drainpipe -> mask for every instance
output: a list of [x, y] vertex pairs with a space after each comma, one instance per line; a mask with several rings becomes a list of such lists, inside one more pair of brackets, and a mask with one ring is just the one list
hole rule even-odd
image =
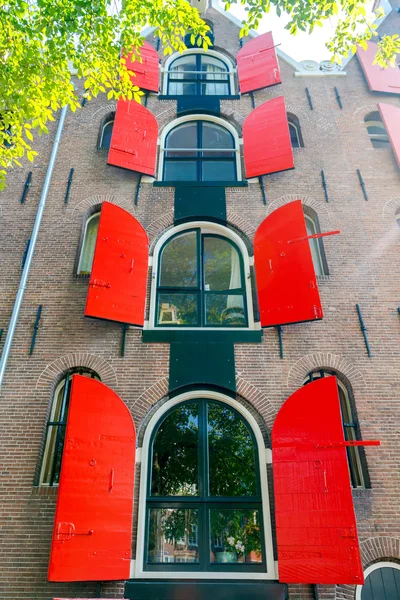
[[42, 191], [29, 246], [26, 257], [24, 266], [7, 333], [0, 362], [0, 391], [2, 385], [11, 348], [26, 287], [37, 239], [49, 189], [62, 132], [68, 107], [66, 105], [62, 109], [55, 139], [54, 138], [53, 146]]

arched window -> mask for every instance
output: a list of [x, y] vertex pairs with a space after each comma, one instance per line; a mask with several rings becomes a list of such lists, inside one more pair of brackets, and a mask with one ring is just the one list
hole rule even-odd
[[71, 388], [71, 382], [73, 374], [78, 374], [93, 378], [100, 380], [100, 378], [92, 369], [77, 367], [67, 371], [58, 385], [55, 390], [50, 414], [46, 427], [46, 436], [40, 476], [40, 484], [52, 486], [58, 484], [59, 480], [64, 443]]
[[[309, 240], [310, 247], [315, 271], [316, 275], [319, 276], [328, 275], [326, 266], [326, 262], [323, 258], [323, 241], [319, 238], [314, 238]], [[316, 214], [306, 206], [307, 210], [304, 215], [307, 229], [307, 235], [314, 235], [320, 232], [318, 220]]]
[[114, 123], [115, 114], [113, 113], [106, 116], [103, 120], [100, 128], [100, 132], [98, 145], [98, 149], [109, 150]]
[[287, 113], [289, 128], [290, 137], [292, 146], [292, 148], [297, 148], [304, 147], [304, 145], [299, 119], [294, 115], [290, 113]]
[[82, 243], [77, 271], [78, 275], [88, 275], [91, 271], [99, 224], [100, 212], [96, 212], [87, 219]]
[[364, 119], [371, 142], [374, 148], [390, 148], [390, 142], [386, 130], [379, 112], [375, 111], [366, 115]]
[[162, 327], [248, 327], [248, 314], [243, 259], [240, 251], [232, 240], [199, 228], [183, 230], [166, 241], [159, 252], [155, 317], [155, 325]]
[[186, 53], [171, 62], [168, 68], [167, 95], [173, 96], [180, 95], [210, 95], [223, 96], [231, 94], [231, 87], [230, 74], [228, 64], [214, 53]]
[[169, 131], [166, 136], [163, 149], [163, 181], [236, 181], [238, 177], [238, 155], [237, 140], [228, 128], [209, 120], [186, 120]]
[[400, 230], [400, 212], [398, 212], [395, 217], [396, 219], [397, 225]]
[[356, 600], [400, 600], [400, 565], [392, 562], [380, 562], [372, 565], [365, 570], [365, 582], [363, 586], [358, 586], [356, 592]]
[[146, 530], [143, 567], [146, 571], [215, 572], [266, 572], [266, 555], [263, 516], [263, 506], [257, 443], [252, 430], [242, 415], [229, 405], [216, 400], [200, 397], [177, 404], [166, 412], [153, 430], [150, 446], [146, 498]]
[[[344, 433], [344, 436], [347, 441], [354, 441], [360, 439], [358, 423], [351, 404], [349, 391], [340, 379], [337, 379]], [[358, 488], [365, 487], [365, 482], [364, 471], [360, 454], [363, 448], [357, 447], [346, 447], [347, 453], [350, 477], [352, 488]], [[334, 375], [334, 373], [322, 369], [315, 372], [311, 372], [307, 377], [304, 383], [305, 385], [317, 379]]]

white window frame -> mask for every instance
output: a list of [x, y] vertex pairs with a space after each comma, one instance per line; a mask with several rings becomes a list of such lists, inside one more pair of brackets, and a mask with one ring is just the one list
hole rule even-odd
[[[314, 238], [309, 241], [310, 245], [313, 244], [317, 251], [318, 260], [319, 264], [320, 271], [320, 275], [317, 274], [317, 277], [321, 277], [325, 275], [324, 263], [323, 262], [318, 238]], [[309, 221], [312, 225], [313, 230], [315, 234], [318, 234], [317, 224], [313, 218], [313, 217], [305, 213], [304, 214], [305, 222]], [[314, 267], [315, 269], [315, 264]]]
[[[164, 128], [159, 139], [160, 152], [159, 153], [159, 161], [157, 173], [157, 177], [158, 181], [163, 181], [163, 173], [164, 161], [165, 145], [166, 139], [171, 130], [178, 126], [187, 122], [200, 121], [204, 121], [214, 123], [224, 128], [233, 136], [234, 142], [234, 147], [233, 152], [235, 153], [236, 165], [237, 181], [243, 181], [242, 176], [240, 150], [241, 144], [243, 143], [236, 130], [230, 123], [223, 119], [211, 115], [199, 114], [194, 114], [181, 117], [176, 119], [164, 127]], [[229, 185], [235, 186], [235, 181], [231, 181]], [[197, 181], [193, 181], [193, 185], [196, 185]]]
[[176, 52], [167, 59], [164, 66], [161, 70], [162, 76], [162, 94], [167, 95], [168, 89], [168, 82], [169, 68], [174, 60], [188, 54], [200, 54], [216, 58], [222, 61], [227, 67], [227, 72], [229, 76], [230, 90], [230, 95], [235, 95], [236, 90], [235, 79], [235, 75], [237, 71], [232, 62], [228, 57], [214, 50], [208, 49], [206, 53], [202, 48], [192, 48], [182, 53]]
[[[205, 390], [195, 390], [181, 394], [165, 402], [152, 417], [146, 429], [140, 454], [141, 459], [137, 541], [136, 560], [131, 561], [131, 577], [137, 579], [197, 579], [218, 580], [222, 579], [231, 580], [269, 580], [278, 578], [277, 569], [273, 554], [272, 533], [266, 464], [267, 454], [263, 437], [257, 422], [252, 414], [236, 400], [221, 393]], [[158, 424], [163, 415], [172, 408], [191, 399], [206, 399], [220, 401], [233, 408], [243, 417], [251, 428], [255, 437], [258, 449], [263, 521], [265, 542], [265, 557], [268, 570], [264, 573], [238, 572], [208, 572], [148, 571], [144, 570], [145, 549], [145, 536], [147, 485], [150, 462], [151, 439], [154, 429]]]
[[87, 232], [89, 222], [99, 215], [99, 219], [100, 218], [101, 210], [98, 210], [87, 218], [86, 220], [84, 233], [82, 243], [80, 250], [80, 254], [78, 263], [77, 272], [78, 276], [80, 274], [83, 258], [84, 251], [85, 247]]
[[[191, 331], [198, 330], [215, 331], [245, 331], [259, 329], [254, 321], [250, 267], [254, 263], [253, 258], [249, 257], [247, 248], [240, 236], [233, 231], [222, 225], [204, 221], [193, 221], [193, 222], [181, 224], [166, 231], [160, 238], [155, 246], [153, 256], [151, 260], [152, 270], [152, 277], [150, 299], [149, 321], [145, 322], [144, 329], [154, 330]], [[232, 241], [237, 247], [243, 260], [243, 266], [245, 282], [247, 315], [248, 315], [248, 326], [239, 328], [231, 327], [174, 327], [168, 327], [164, 326], [160, 327], [156, 325], [156, 302], [159, 261], [160, 253], [165, 242], [176, 234], [192, 229], [200, 228], [202, 234], [216, 234]]]
[[[380, 568], [392, 568], [400, 570], [400, 564], [392, 562], [383, 561], [373, 564], [366, 568], [364, 572], [364, 577], [366, 581], [369, 574], [376, 570]], [[357, 585], [356, 591], [355, 600], [361, 600], [362, 588], [364, 587], [361, 585]]]
[[104, 131], [107, 125], [108, 125], [115, 122], [115, 117], [111, 117], [103, 124], [101, 133], [100, 140], [99, 148], [105, 150], [109, 150], [109, 148], [103, 148], [103, 141]]
[[[48, 434], [48, 428], [46, 424], [46, 429], [45, 433], [46, 437], [46, 442], [44, 450], [42, 456], [41, 461], [42, 461], [39, 481], [39, 485], [43, 487], [50, 487], [50, 484], [43, 481], [44, 477], [45, 464], [47, 460], [49, 452], [50, 442], [50, 437]], [[56, 412], [57, 404], [57, 400], [61, 391], [65, 387], [66, 381], [65, 374], [62, 379], [58, 385], [57, 385], [52, 397], [52, 405], [50, 415], [46, 422], [50, 421], [54, 421], [54, 417]], [[58, 483], [54, 483], [52, 487], [58, 487]], [[70, 375], [67, 376], [70, 378]], [[61, 400], [62, 403], [62, 397]]]

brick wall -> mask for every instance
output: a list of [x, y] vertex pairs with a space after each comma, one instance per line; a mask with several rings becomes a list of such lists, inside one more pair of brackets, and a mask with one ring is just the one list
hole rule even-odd
[[[248, 188], [227, 188], [228, 222], [251, 239], [259, 223], [274, 209], [298, 197], [317, 212], [322, 230], [341, 229], [341, 235], [323, 240], [330, 274], [318, 283], [326, 318], [318, 322], [284, 327], [284, 359], [280, 359], [276, 329], [265, 330], [262, 345], [237, 344], [235, 348], [238, 400], [254, 407], [268, 432], [283, 401], [301, 385], [310, 369], [332, 368], [347, 378], [352, 387], [363, 439], [381, 439], [382, 448], [366, 448], [371, 488], [354, 492], [364, 565], [382, 558], [400, 560], [399, 536], [398, 435], [400, 321], [399, 317], [400, 235], [394, 217], [400, 206], [400, 174], [391, 150], [372, 148], [362, 119], [380, 101], [398, 104], [396, 98], [369, 92], [356, 58], [346, 68], [347, 76], [295, 77], [293, 68], [281, 59], [282, 85], [255, 92], [256, 105], [283, 94], [288, 110], [300, 119], [305, 148], [295, 149], [295, 170], [264, 177], [268, 204], [265, 208], [258, 183], [250, 183]], [[0, 405], [1, 436], [0, 441], [0, 529], [1, 599], [48, 600], [54, 596], [85, 597], [123, 597], [123, 584], [48, 584], [46, 574], [57, 490], [36, 487], [38, 466], [52, 394], [63, 372], [73, 366], [87, 366], [97, 371], [104, 382], [115, 390], [129, 406], [141, 437], [154, 405], [164, 402], [168, 390], [169, 344], [142, 344], [140, 330], [128, 330], [125, 358], [120, 357], [121, 326], [111, 323], [84, 319], [83, 313], [88, 281], [73, 274], [84, 219], [90, 209], [104, 200], [116, 203], [136, 216], [148, 231], [151, 244], [173, 223], [173, 188], [155, 188], [144, 182], [137, 207], [133, 204], [139, 175], [106, 165], [106, 154], [95, 150], [102, 118], [116, 107], [100, 96], [75, 114], [68, 114], [5, 380]], [[31, 232], [57, 124], [38, 142], [39, 159], [9, 175], [8, 189], [0, 195], [0, 279], [1, 283], [0, 328], [7, 328], [20, 276], [22, 255]], [[211, 8], [205, 16], [214, 22], [215, 46], [234, 58], [239, 48], [237, 27]], [[252, 107], [247, 95], [239, 101], [222, 101], [222, 115], [239, 129]], [[147, 106], [157, 116], [161, 128], [175, 117], [175, 101], [160, 101], [152, 94]], [[320, 599], [354, 598], [354, 589], [347, 586], [319, 586]], [[354, 304], [361, 305], [373, 355], [368, 359]], [[38, 304], [44, 306], [33, 357], [27, 356]], [[310, 586], [290, 586], [290, 600], [307, 600], [314, 596]], [[18, 203], [28, 171], [33, 170], [32, 185], [24, 205]], [[68, 205], [63, 204], [70, 167], [76, 168]], [[383, 26], [389, 31], [398, 29], [400, 15], [394, 11]], [[363, 197], [355, 169], [361, 169], [370, 200]], [[327, 204], [321, 184], [321, 169], [325, 170], [330, 200]], [[338, 86], [344, 106], [341, 111], [335, 98], [334, 86]], [[304, 87], [310, 90], [315, 110], [310, 111]]]

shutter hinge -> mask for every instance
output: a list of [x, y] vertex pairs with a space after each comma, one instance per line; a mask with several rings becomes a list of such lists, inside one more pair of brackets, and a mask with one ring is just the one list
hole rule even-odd
[[84, 533], [80, 533], [75, 531], [75, 524], [68, 522], [58, 522], [56, 528], [56, 532], [55, 539], [62, 542], [69, 541], [72, 537], [77, 536], [88, 536], [93, 534], [95, 532], [92, 529]]
[[89, 283], [89, 286], [94, 287], [111, 288], [111, 284], [110, 282], [106, 282], [102, 280], [95, 279]]

